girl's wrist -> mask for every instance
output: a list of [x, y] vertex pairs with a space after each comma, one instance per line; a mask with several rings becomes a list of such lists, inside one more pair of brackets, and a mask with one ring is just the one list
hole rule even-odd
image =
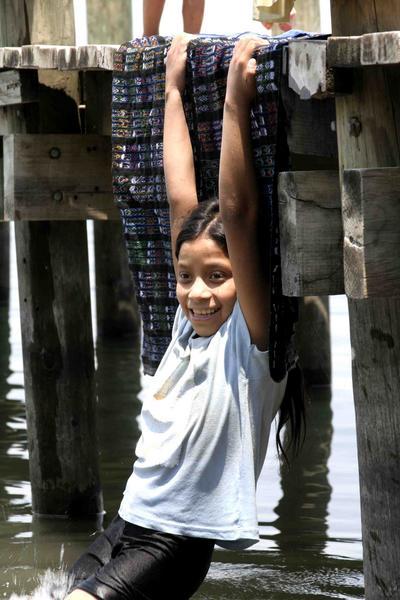
[[165, 89], [165, 99], [166, 101], [174, 97], [182, 97], [183, 90], [182, 90], [175, 84], [166, 84]]
[[251, 105], [251, 100], [247, 98], [228, 97], [227, 95], [224, 104], [224, 109], [228, 112], [238, 114], [240, 115], [244, 113], [249, 113]]

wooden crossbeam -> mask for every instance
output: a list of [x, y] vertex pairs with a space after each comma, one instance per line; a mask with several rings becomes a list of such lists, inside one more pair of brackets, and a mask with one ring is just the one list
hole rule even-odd
[[330, 295], [344, 293], [343, 272], [343, 231], [341, 219], [341, 207], [339, 177], [336, 171], [281, 172], [278, 185], [279, 201], [282, 272], [282, 291], [286, 296]]
[[73, 220], [96, 219], [100, 220], [119, 219], [119, 212], [113, 204], [111, 170], [111, 141], [109, 136], [94, 135], [54, 134], [24, 135], [4, 135], [4, 210], [0, 205], [0, 215], [4, 211], [4, 220]]
[[379, 297], [400, 297], [400, 168], [394, 167], [375, 169], [350, 169], [343, 172], [343, 208], [345, 289], [348, 296], [355, 299]]
[[332, 37], [328, 40], [326, 53], [327, 65], [331, 67], [357, 67], [379, 65], [391, 65], [400, 63], [400, 31], [386, 31], [382, 32], [370, 33], [358, 36], [344, 37]]
[[325, 41], [321, 40], [293, 40], [289, 42], [288, 61], [288, 69], [289, 87], [297, 93], [301, 99], [317, 98], [324, 98], [328, 96], [351, 92], [351, 81], [340, 68], [355, 68], [373, 66], [386, 66], [400, 64], [400, 31], [388, 31], [384, 32], [371, 33], [358, 36], [332, 37]]
[[0, 68], [19, 69], [47, 69], [70, 70], [112, 70], [114, 54], [119, 47], [118, 45], [96, 45], [74, 46], [46, 45], [37, 44], [18, 47], [4, 47], [0, 48]]
[[9, 71], [0, 72], [0, 107], [20, 104], [34, 102], [38, 100], [37, 85], [37, 76], [35, 72], [8, 70]]

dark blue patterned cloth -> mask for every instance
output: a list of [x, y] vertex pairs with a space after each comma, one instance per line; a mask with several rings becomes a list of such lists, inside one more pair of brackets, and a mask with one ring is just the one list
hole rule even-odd
[[[154, 373], [170, 341], [170, 334], [176, 309], [175, 286], [170, 243], [169, 214], [162, 163], [162, 147], [165, 67], [163, 63], [172, 38], [153, 37], [140, 39], [124, 44], [116, 55], [114, 67], [112, 118], [113, 153], [113, 187], [115, 199], [122, 218], [130, 266], [134, 278], [143, 327], [142, 359], [145, 373]], [[281, 296], [278, 208], [276, 190], [277, 159], [285, 162], [285, 144], [281, 129], [279, 94], [283, 48], [287, 43], [287, 38], [267, 38], [271, 43], [258, 51], [256, 76], [257, 96], [251, 115], [251, 131], [257, 177], [265, 211], [265, 249], [271, 256], [272, 300], [272, 316], [270, 340], [270, 364], [272, 377], [279, 382], [294, 361], [292, 342], [294, 323], [297, 318], [297, 305], [294, 300]], [[199, 201], [218, 196], [218, 174], [222, 127], [222, 119], [227, 73], [236, 39], [222, 36], [205, 36], [192, 40], [188, 49], [187, 74], [185, 94], [185, 110], [192, 142]]]

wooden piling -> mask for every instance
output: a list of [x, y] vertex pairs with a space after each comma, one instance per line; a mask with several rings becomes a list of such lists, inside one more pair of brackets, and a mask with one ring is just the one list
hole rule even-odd
[[[9, 268], [10, 252], [10, 237], [9, 224], [5, 223], [0, 223], [0, 302], [7, 302], [9, 295], [9, 282], [10, 272]], [[0, 179], [0, 187], [1, 185], [1, 177]], [[0, 167], [1, 169], [1, 162]]]
[[[22, 221], [16, 223], [16, 239], [27, 418], [33, 510], [36, 514], [53, 515], [94, 515], [102, 512], [102, 501], [98, 471], [93, 348], [90, 307], [86, 229], [85, 221], [56, 223], [49, 221], [38, 222]], [[39, 73], [40, 91], [37, 104], [26, 109], [8, 109], [5, 117], [8, 133], [76, 133], [80, 131], [79, 115], [76, 100], [78, 96], [78, 75]], [[21, 43], [21, 26], [31, 33], [31, 39], [23, 42], [74, 43], [73, 14], [72, 0], [37, 0], [28, 3], [20, 2], [3, 4], [0, 11], [0, 21], [8, 22], [7, 45]]]
[[[400, 299], [392, 297], [348, 301], [353, 355], [353, 382], [357, 427], [366, 600], [398, 600], [400, 593], [400, 537], [399, 533], [400, 513], [400, 483], [399, 472], [400, 450], [400, 415], [399, 392], [400, 366]], [[353, 94], [336, 98], [338, 144], [341, 170], [400, 166], [400, 115], [398, 109], [400, 103], [399, 66], [395, 67], [361, 67], [353, 70]], [[400, 6], [397, 0], [331, 0], [332, 26], [333, 36], [356, 36], [361, 34], [400, 29]], [[346, 268], [346, 255], [345, 251], [345, 287], [352, 271]], [[350, 251], [355, 241], [349, 238], [344, 241]], [[385, 201], [384, 197], [375, 199], [376, 204]]]
[[[113, 337], [123, 335], [138, 335], [140, 323], [134, 292], [133, 280], [129, 268], [121, 221], [102, 222], [95, 220], [94, 226], [95, 262], [97, 313], [97, 330], [99, 336]], [[88, 16], [88, 43], [120, 44], [132, 37], [131, 0], [118, 0], [111, 5], [107, 0], [89, 0], [87, 4]], [[111, 136], [111, 104], [112, 74], [108, 72], [88, 72], [83, 75], [86, 105], [85, 117], [87, 133], [97, 133]]]

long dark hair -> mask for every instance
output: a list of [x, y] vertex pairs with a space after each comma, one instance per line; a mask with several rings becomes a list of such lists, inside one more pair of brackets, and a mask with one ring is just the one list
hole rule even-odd
[[[294, 456], [298, 454], [304, 438], [305, 420], [304, 386], [302, 372], [297, 362], [294, 367], [289, 370], [285, 392], [278, 414], [278, 420], [276, 436], [276, 445], [279, 457], [283, 457], [288, 463], [288, 453]], [[184, 221], [176, 240], [175, 254], [178, 259], [182, 243], [196, 240], [203, 232], [222, 249], [226, 256], [229, 256], [227, 246], [226, 238], [220, 213], [218, 200], [213, 198], [199, 203], [189, 214]], [[282, 442], [282, 440], [284, 427], [287, 434]]]
[[182, 227], [177, 237], [175, 251], [176, 258], [178, 258], [181, 247], [184, 242], [192, 241], [198, 238], [202, 233], [206, 232], [208, 237], [214, 241], [222, 250], [228, 256], [227, 244], [221, 217], [219, 211], [219, 201], [213, 198], [208, 200], [200, 202], [189, 214], [183, 223]]

